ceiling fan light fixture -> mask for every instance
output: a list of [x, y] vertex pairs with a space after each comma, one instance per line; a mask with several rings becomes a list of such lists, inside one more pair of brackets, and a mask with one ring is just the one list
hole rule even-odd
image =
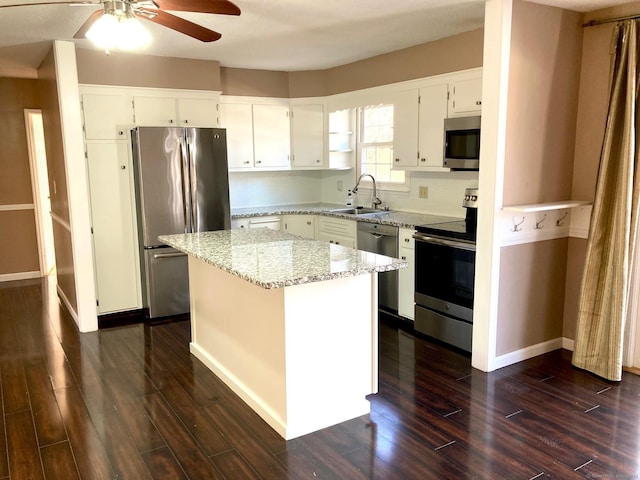
[[103, 15], [98, 18], [85, 35], [96, 46], [107, 51], [113, 48], [117, 48], [123, 50], [133, 50], [147, 46], [151, 40], [151, 36], [136, 17], [132, 11], [131, 6], [128, 2], [112, 1], [105, 1], [105, 11]]

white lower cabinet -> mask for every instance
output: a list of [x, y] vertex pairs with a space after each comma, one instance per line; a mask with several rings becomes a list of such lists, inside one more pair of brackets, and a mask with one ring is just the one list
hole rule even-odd
[[322, 241], [327, 241], [327, 242], [352, 248], [356, 248], [356, 222], [351, 220], [322, 216], [318, 218], [318, 226], [316, 239]]
[[231, 229], [247, 229], [266, 228], [276, 230], [280, 230], [281, 220], [279, 216], [264, 216], [260, 217], [254, 217], [234, 219], [231, 220]]
[[283, 215], [281, 223], [281, 229], [289, 233], [301, 236], [306, 238], [315, 239], [315, 219], [314, 215]]
[[415, 302], [414, 298], [415, 284], [415, 249], [413, 235], [415, 230], [402, 228], [399, 231], [399, 248], [398, 253], [400, 258], [408, 263], [408, 268], [398, 270], [398, 313], [400, 316], [414, 320], [414, 308]]
[[113, 143], [86, 143], [90, 194], [98, 310], [99, 314], [142, 308], [139, 267], [139, 260], [133, 189], [133, 181], [127, 143], [121, 142]]

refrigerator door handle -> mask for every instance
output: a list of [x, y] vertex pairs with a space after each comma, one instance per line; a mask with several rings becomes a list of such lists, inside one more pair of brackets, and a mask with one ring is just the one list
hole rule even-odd
[[182, 180], [182, 190], [184, 214], [184, 232], [189, 234], [192, 230], [191, 219], [191, 212], [192, 208], [190, 203], [191, 199], [190, 193], [190, 179], [189, 154], [187, 144], [185, 139], [180, 139], [181, 160]]
[[188, 147], [190, 184], [190, 212], [191, 216], [190, 221], [190, 232], [196, 232], [200, 231], [198, 220], [198, 202], [197, 179], [196, 165], [195, 158], [193, 158], [193, 148], [190, 147], [195, 141], [195, 131], [191, 128], [187, 128], [187, 138], [189, 143]]
[[172, 258], [178, 257], [187, 256], [187, 254], [182, 252], [177, 252], [173, 253], [159, 253], [153, 254], [153, 258], [155, 259]]

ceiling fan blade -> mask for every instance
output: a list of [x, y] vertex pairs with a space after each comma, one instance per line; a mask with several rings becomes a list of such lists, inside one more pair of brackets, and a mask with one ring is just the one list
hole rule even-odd
[[33, 6], [52, 5], [75, 6], [82, 6], [86, 5], [95, 6], [99, 5], [103, 2], [89, 0], [85, 1], [75, 1], [66, 1], [60, 2], [52, 1], [46, 2], [28, 3], [16, 4], [0, 5], [0, 8], [20, 7], [25, 6]]
[[154, 0], [160, 10], [193, 12], [232, 15], [240, 15], [240, 9], [230, 1], [226, 0]]
[[187, 35], [204, 42], [211, 42], [220, 39], [222, 35], [219, 33], [208, 29], [199, 25], [176, 16], [172, 15], [161, 10], [157, 10], [141, 8], [135, 11], [136, 15], [144, 19]]
[[104, 9], [100, 9], [92, 13], [89, 17], [77, 32], [74, 36], [74, 38], [79, 39], [84, 39], [87, 32], [91, 27], [104, 13]]

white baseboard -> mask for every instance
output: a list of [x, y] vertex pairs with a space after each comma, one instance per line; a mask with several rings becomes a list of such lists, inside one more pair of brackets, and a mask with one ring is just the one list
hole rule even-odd
[[23, 272], [7, 274], [0, 274], [0, 282], [5, 282], [23, 280], [40, 278], [43, 275], [38, 271], [31, 271], [27, 272]]
[[575, 340], [564, 337], [562, 339], [562, 348], [573, 352], [574, 350], [574, 341]]
[[495, 362], [495, 368], [497, 369], [514, 364], [557, 349], [564, 348], [564, 338], [561, 337], [534, 345], [496, 357]]
[[56, 285], [57, 293], [59, 297], [60, 298], [75, 322], [77, 326], [79, 326], [79, 322], [77, 313], [72, 307], [68, 299], [59, 285]]

